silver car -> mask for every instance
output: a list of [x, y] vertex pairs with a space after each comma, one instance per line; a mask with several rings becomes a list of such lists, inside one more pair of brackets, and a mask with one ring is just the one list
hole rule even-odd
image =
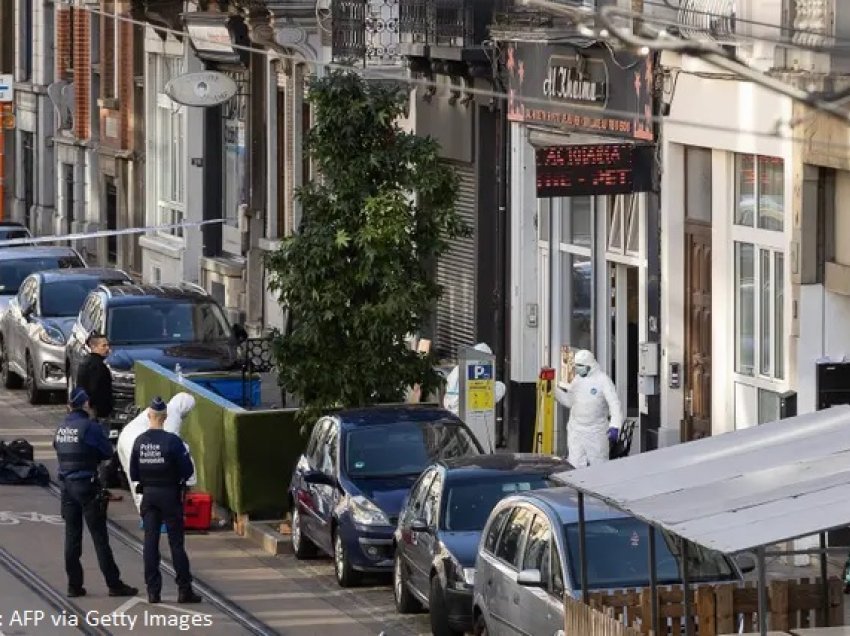
[[131, 277], [123, 271], [111, 269], [83, 268], [53, 269], [31, 274], [23, 281], [17, 294], [10, 302], [7, 310], [0, 319], [0, 379], [6, 388], [17, 388], [23, 379], [30, 403], [39, 403], [48, 392], [64, 391], [66, 387], [65, 364], [65, 347], [68, 336], [87, 294], [101, 284], [117, 284], [132, 283]]
[[11, 299], [18, 294], [20, 286], [25, 278], [35, 272], [51, 269], [63, 268], [84, 268], [86, 264], [78, 252], [72, 248], [66, 247], [32, 246], [34, 247], [9, 247], [0, 249], [0, 314], [5, 312]]
[[[473, 597], [473, 609], [476, 635], [514, 636], [518, 634], [540, 636], [562, 635], [565, 623], [563, 598], [566, 594], [580, 598], [577, 495], [573, 489], [564, 487], [536, 491], [503, 499], [494, 509], [485, 527], [477, 557]], [[592, 500], [585, 501], [588, 588], [598, 590], [649, 586], [648, 557], [648, 528], [645, 523]], [[689, 560], [692, 582], [736, 581], [742, 577], [738, 565], [722, 554], [689, 545]], [[661, 532], [656, 532], [657, 573], [659, 585], [680, 584], [679, 553], [670, 537]]]

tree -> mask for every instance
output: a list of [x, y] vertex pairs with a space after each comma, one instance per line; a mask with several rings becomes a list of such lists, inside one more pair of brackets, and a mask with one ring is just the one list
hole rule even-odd
[[437, 387], [439, 380], [432, 358], [408, 349], [404, 337], [419, 331], [442, 290], [432, 276], [432, 265], [447, 248], [450, 239], [470, 232], [453, 209], [459, 184], [453, 168], [440, 161], [438, 143], [401, 130], [397, 122], [406, 110], [408, 94], [395, 85], [365, 81], [354, 73], [337, 71], [312, 82], [307, 96], [315, 111], [315, 123], [308, 136], [306, 146], [320, 176], [297, 191], [303, 212], [299, 232], [284, 240], [279, 250], [269, 256], [270, 287], [290, 314], [289, 332], [276, 336], [274, 350], [281, 385], [301, 399], [309, 416], [336, 406], [350, 407], [401, 400], [407, 387], [420, 384], [424, 393]]

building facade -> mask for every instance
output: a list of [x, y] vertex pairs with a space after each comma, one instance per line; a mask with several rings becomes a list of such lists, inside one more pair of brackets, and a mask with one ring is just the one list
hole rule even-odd
[[[656, 356], [659, 333], [657, 260], [649, 257], [657, 248], [658, 208], [655, 190], [655, 131], [652, 124], [655, 78], [653, 56], [634, 56], [579, 37], [571, 24], [559, 24], [556, 16], [535, 15], [529, 23], [528, 11], [504, 18], [493, 35], [503, 52], [509, 94], [511, 223], [510, 294], [510, 386], [513, 393], [511, 420], [520, 448], [529, 450], [536, 403], [536, 381], [542, 367], [561, 369], [563, 349], [590, 349], [617, 386], [625, 416], [640, 423], [642, 446], [653, 446], [658, 425], [656, 373], [651, 360]], [[567, 411], [560, 409], [556, 416], [556, 447], [564, 452]]]

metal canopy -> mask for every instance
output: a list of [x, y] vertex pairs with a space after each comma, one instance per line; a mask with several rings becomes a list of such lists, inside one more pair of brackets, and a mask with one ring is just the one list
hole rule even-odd
[[564, 473], [557, 475], [563, 482], [592, 497], [697, 544], [730, 554], [850, 525], [850, 404], [825, 410]]

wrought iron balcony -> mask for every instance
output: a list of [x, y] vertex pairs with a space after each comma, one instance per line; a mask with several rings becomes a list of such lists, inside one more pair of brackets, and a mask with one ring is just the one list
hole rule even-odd
[[334, 60], [358, 61], [365, 66], [390, 66], [399, 64], [399, 0], [332, 0], [332, 53]]
[[479, 48], [489, 36], [489, 27], [496, 11], [502, 3], [498, 0], [400, 0], [400, 39], [406, 55], [456, 58], [457, 54], [452, 54], [450, 50], [458, 50]]
[[683, 0], [680, 5], [678, 13], [678, 20], [682, 34], [694, 39], [711, 39], [722, 44], [730, 44], [735, 42], [736, 25], [735, 0]]

